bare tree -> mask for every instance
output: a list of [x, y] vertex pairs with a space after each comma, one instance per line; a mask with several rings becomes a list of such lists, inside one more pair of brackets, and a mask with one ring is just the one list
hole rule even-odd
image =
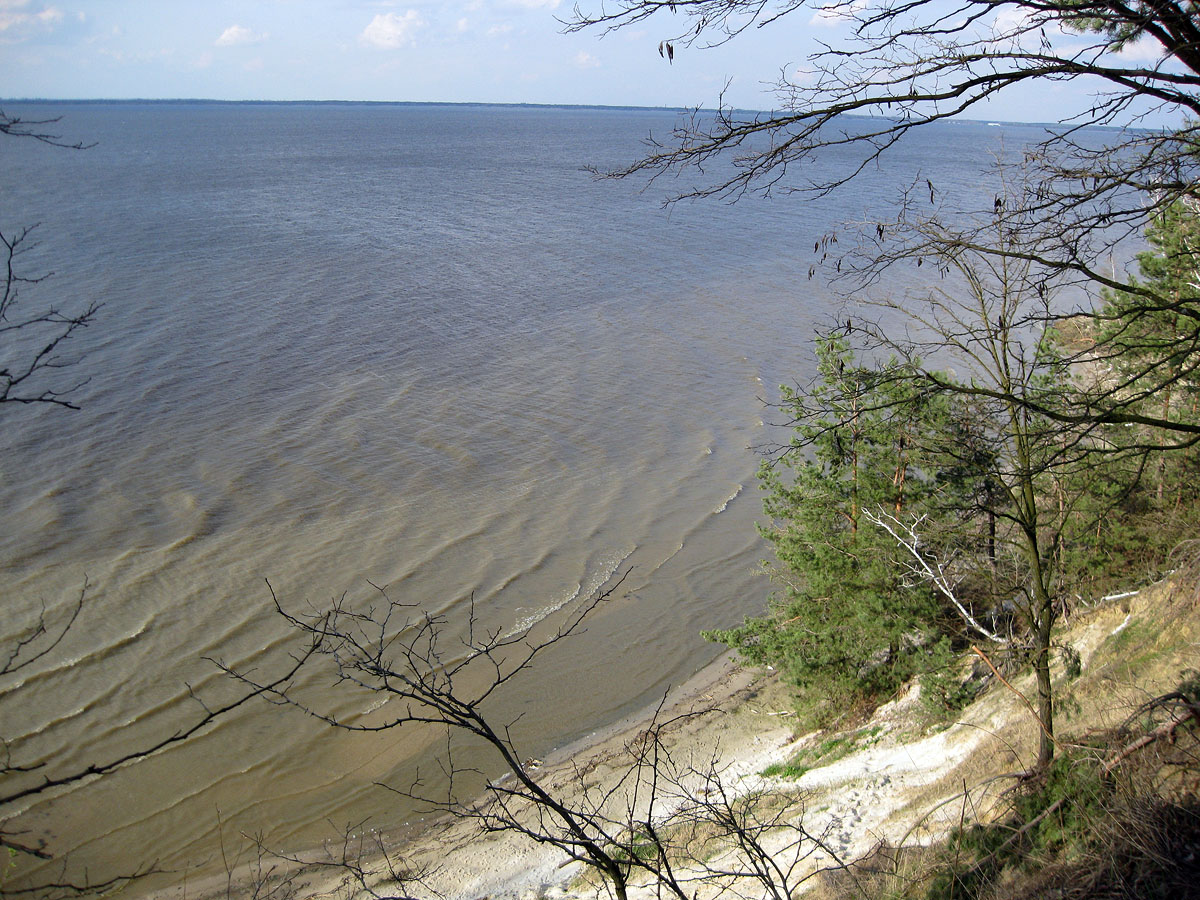
[[[660, 23], [667, 31], [672, 54], [726, 43], [751, 29], [796, 27], [813, 14], [842, 24], [841, 37], [820, 45], [796, 74], [783, 74], [774, 86], [770, 114], [740, 114], [721, 103], [715, 111], [696, 110], [665, 140], [651, 140], [645, 157], [610, 175], [659, 174], [697, 168], [705, 175], [681, 196], [736, 198], [749, 191], [821, 194], [838, 189], [882, 157], [913, 129], [980, 109], [982, 103], [1020, 87], [1072, 81], [1095, 91], [1071, 119], [1049, 130], [1018, 162], [1029, 173], [1022, 190], [985, 200], [1021, 238], [1019, 251], [997, 245], [965, 214], [991, 211], [960, 204], [939, 187], [935, 170], [904, 192], [894, 221], [879, 225], [907, 227], [922, 218], [942, 230], [935, 243], [982, 255], [1020, 254], [1060, 281], [1072, 281], [1093, 294], [1101, 288], [1126, 291], [1133, 307], [1145, 316], [1176, 313], [1179, 346], [1200, 347], [1200, 295], [1193, 289], [1170, 295], [1147, 285], [1131, 285], [1107, 263], [1111, 253], [1123, 239], [1139, 234], [1152, 217], [1178, 201], [1194, 202], [1200, 182], [1196, 119], [1200, 113], [1200, 29], [1191, 3], [1174, 0], [970, 0], [863, 3], [858, 0], [601, 0], [578, 3], [566, 28], [609, 30]], [[1114, 384], [1095, 392], [1076, 391], [1070, 403], [1036, 409], [1067, 425], [1092, 422], [1139, 424], [1194, 440], [1200, 433], [1194, 422], [1152, 412], [1140, 400], [1166, 387], [1174, 375], [1161, 354], [1143, 361], [1135, 392]], [[1152, 113], [1183, 120], [1177, 128], [1088, 132], [1087, 126], [1136, 126]], [[830, 148], [846, 148], [847, 165], [828, 176], [808, 164]], [[1115, 341], [1098, 352], [1122, 353], [1122, 344]], [[1085, 302], [1081, 311], [1096, 318], [1105, 315]], [[876, 259], [877, 274], [892, 260], [885, 254]]]
[[[885, 295], [889, 276], [912, 271], [929, 262], [928, 295], [947, 297], [954, 291], [975, 292], [971, 279], [946, 280], [953, 273], [963, 276], [960, 261], [967, 260], [978, 272], [1023, 271], [1027, 297], [1014, 312], [996, 307], [995, 318], [1014, 334], [1039, 335], [1048, 330], [1076, 329], [1079, 338], [1071, 348], [1060, 344], [1061, 364], [1078, 372], [1065, 394], [1060, 386], [1040, 391], [1034, 383], [1019, 396], [1006, 394], [996, 385], [975, 385], [973, 395], [984, 399], [1014, 401], [1039, 416], [1081, 434], [1114, 425], [1136, 428], [1142, 449], [1186, 449], [1200, 441], [1200, 424], [1180, 410], [1151, 401], [1200, 375], [1200, 293], [1189, 294], [1190, 286], [1168, 293], [1149, 285], [1096, 273], [1081, 282], [1079, 273], [1052, 260], [1058, 246], [1077, 240], [1068, 223], [1060, 226], [1021, 204], [1039, 191], [1040, 160], [1024, 157], [1010, 165], [998, 165], [999, 190], [990, 209], [969, 213], [920, 210], [923, 186], [912, 186], [904, 193], [893, 218], [847, 225], [842, 242], [845, 252], [834, 281], [846, 299]], [[937, 328], [926, 328], [919, 349], [929, 359], [948, 346]], [[1116, 310], [1094, 301], [1099, 291], [1116, 292], [1129, 301]], [[1170, 336], [1147, 325], [1168, 312], [1175, 313]], [[1200, 272], [1200, 257], [1186, 249], [1174, 263]], [[1083, 287], [1084, 308], [1073, 308], [1060, 298]]]
[[[1067, 194], [1045, 196], [1042, 203], [1059, 202], [1072, 207], [1126, 187], [1192, 190], [1194, 167], [1190, 128], [1170, 134], [1125, 135], [1118, 145], [1091, 151], [1074, 140], [1084, 125], [1123, 124], [1146, 114], [1142, 100], [1164, 111], [1200, 117], [1200, 28], [1188, 3], [1101, 0], [958, 0], [946, 6], [929, 0], [876, 4], [839, 0], [605, 0], [577, 4], [566, 28], [613, 30], [646, 23], [659, 13], [670, 15], [671, 47], [697, 49], [722, 44], [751, 29], [786, 27], [813, 13], [848, 26], [846, 39], [820, 46], [797, 76], [782, 76], [774, 86], [775, 113], [740, 117], [723, 105], [712, 115], [698, 113], [677, 131], [673, 142], [653, 145], [651, 154], [624, 170], [656, 172], [706, 162], [719, 154], [732, 153], [733, 172], [718, 182], [697, 188], [694, 194], [727, 196], [751, 189], [796, 188], [783, 182], [790, 168], [809, 161], [823, 148], [850, 145], [864, 149], [853, 167], [829, 180], [804, 183], [800, 186], [824, 192], [847, 181], [914, 128], [968, 112], [984, 101], [1027, 82], [1080, 80], [1101, 92], [1047, 144], [1066, 148], [1088, 163], [1087, 171], [1060, 170], [1062, 176], [1093, 179], [1086, 193], [1076, 183]], [[1156, 64], [1131, 64], [1120, 53], [1140, 41], [1151, 42], [1161, 57]], [[840, 117], [850, 114], [875, 117], [852, 123]]]
[[[48, 404], [77, 409], [70, 395], [86, 383], [87, 378], [62, 380], [57, 373], [73, 364], [74, 359], [63, 355], [68, 341], [93, 321], [101, 305], [95, 301], [62, 306], [53, 302], [32, 307], [23, 299], [52, 276], [51, 271], [31, 274], [21, 269], [21, 256], [35, 246], [32, 239], [36, 226], [25, 226], [6, 231], [0, 230], [0, 239], [3, 273], [0, 277], [0, 403]], [[12, 138], [27, 138], [53, 147], [80, 150], [90, 146], [79, 142], [71, 143], [47, 129], [59, 122], [58, 118], [26, 120], [0, 111], [0, 135]]]
[[[878, 291], [864, 296], [851, 330], [863, 359], [898, 358], [904, 364], [890, 369], [915, 383], [910, 395], [937, 394], [954, 401], [952, 421], [968, 423], [975, 440], [969, 446], [942, 432], [922, 437], [934, 450], [926, 477], [936, 477], [938, 468], [976, 467], [992, 488], [957, 513], [1001, 523], [989, 536], [990, 547], [968, 546], [965, 553], [993, 575], [991, 604], [1003, 602], [1015, 611], [1031, 654], [1036, 683], [1040, 766], [1048, 765], [1054, 753], [1054, 695], [1050, 667], [1054, 628], [1061, 612], [1064, 534], [1100, 462], [1113, 466], [1129, 463], [1134, 477], [1148, 450], [1158, 449], [1158, 440], [1142, 441], [1135, 430], [1113, 428], [1113, 421], [1069, 413], [1076, 393], [1114, 392], [1107, 375], [1099, 371], [1104, 356], [1090, 355], [1090, 369], [1080, 366], [1083, 355], [1059, 352], [1053, 329], [1055, 294], [1062, 286], [1061, 273], [1025, 250], [1026, 233], [1013, 226], [1002, 201], [975, 227], [980, 243], [965, 244], [935, 221], [921, 218], [893, 236], [875, 222], [863, 228], [865, 244], [848, 253], [848, 277], [859, 285], [874, 280], [882, 268], [925, 261], [936, 274], [933, 280], [899, 296]], [[921, 521], [907, 521], [881, 510], [866, 516], [907, 554], [916, 577], [938, 590], [971, 632], [997, 643], [1004, 641], [994, 628], [985, 627], [971, 604], [960, 595], [958, 579], [923, 541]]]
[[[80, 878], [66, 874], [65, 865], [60, 874], [27, 876], [28, 864], [63, 863], [41, 837], [35, 836], [22, 825], [22, 815], [30, 800], [50, 797], [180, 744], [208, 728], [218, 719], [260, 695], [269, 693], [292, 678], [317, 649], [311, 646], [298, 653], [280, 677], [220, 704], [209, 705], [193, 694], [198, 710], [188, 723], [144, 745], [83, 766], [65, 766], [53, 759], [28, 758], [22, 749], [0, 734], [0, 847], [10, 855], [0, 883], [0, 896], [24, 897], [48, 900], [101, 894], [155, 871], [153, 862], [134, 863], [128, 871], [94, 878], [86, 873]], [[52, 623], [44, 609], [25, 630], [17, 634], [4, 649], [0, 664], [0, 721], [4, 721], [22, 701], [22, 675], [34, 663], [51, 656], [78, 621], [84, 608], [88, 586], [86, 582], [73, 604]]]
[[[460, 637], [453, 638], [449, 621], [392, 599], [385, 588], [376, 587], [374, 602], [356, 607], [344, 598], [311, 615], [295, 615], [275, 601], [281, 615], [314, 653], [311, 664], [324, 665], [349, 692], [363, 690], [372, 715], [340, 714], [311, 705], [287, 679], [263, 685], [250, 673], [223, 666], [228, 673], [266, 698], [291, 706], [336, 728], [364, 732], [432, 726], [446, 730], [446, 743], [439, 764], [446, 783], [435, 790], [419, 778], [411, 784], [383, 786], [428, 810], [470, 822], [482, 832], [512, 832], [561, 851], [565, 862], [576, 861], [598, 874], [613, 895], [623, 900], [632, 884], [647, 882], [660, 894], [690, 900], [701, 883], [715, 896], [765, 895], [783, 900], [824, 867], [842, 865], [822, 834], [810, 834], [803, 826], [804, 794], [735, 788], [716, 758], [680, 759], [671, 752], [668, 735], [695, 713], [664, 718], [661, 710], [627, 747], [621, 776], [609, 785], [589, 783], [587, 765], [572, 764], [552, 782], [541, 763], [522, 752], [511, 721], [495, 722], [491, 703], [550, 648], [578, 636], [585, 619], [619, 587], [619, 581], [561, 616], [557, 626], [533, 626], [511, 632], [483, 627], [473, 607]], [[462, 738], [472, 740], [473, 754], [462, 751]]]

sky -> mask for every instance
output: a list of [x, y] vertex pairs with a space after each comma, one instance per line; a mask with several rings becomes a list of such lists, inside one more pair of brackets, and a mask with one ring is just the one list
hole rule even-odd
[[[58, 99], [201, 98], [231, 100], [346, 100], [576, 104], [687, 107], [715, 105], [719, 97], [743, 109], [772, 109], [768, 85], [783, 73], [794, 73], [822, 40], [834, 40], [846, 22], [807, 9], [714, 49], [679, 48], [672, 63], [659, 56], [659, 42], [677, 35], [683, 19], [666, 14], [606, 36], [595, 30], [567, 35], [560, 20], [571, 16], [571, 0], [145, 0], [0, 0], [0, 97]], [[1087, 93], [1081, 84], [1040, 84], [1035, 90], [1015, 93], [971, 116], [1012, 121], [1055, 121], [1077, 109]]]

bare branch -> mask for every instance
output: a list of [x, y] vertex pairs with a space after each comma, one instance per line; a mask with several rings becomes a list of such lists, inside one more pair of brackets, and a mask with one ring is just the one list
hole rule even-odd
[[57, 125], [61, 120], [61, 116], [43, 119], [25, 119], [10, 115], [0, 109], [0, 135], [22, 138], [28, 138], [55, 147], [80, 150], [89, 148], [96, 145], [80, 142], [70, 143], [60, 136], [45, 130], [49, 126]]
[[86, 378], [65, 384], [46, 383], [49, 377], [73, 364], [74, 360], [64, 358], [60, 353], [75, 334], [92, 323], [99, 311], [101, 305], [91, 301], [78, 311], [67, 313], [53, 305], [26, 313], [20, 305], [21, 288], [38, 285], [50, 277], [49, 273], [38, 276], [24, 275], [16, 264], [19, 255], [30, 249], [29, 238], [35, 226], [29, 226], [9, 235], [0, 232], [4, 271], [0, 284], [0, 403], [49, 404], [74, 409], [79, 409], [69, 396], [88, 382]]
[[[72, 627], [82, 610], [89, 584], [85, 575], [84, 583], [80, 589], [78, 597], [71, 607], [66, 620], [55, 628], [55, 632], [50, 632], [46, 624], [44, 604], [34, 624], [22, 635], [17, 636], [0, 666], [0, 676], [11, 674], [20, 670], [51, 653], [61, 642]], [[48, 641], [29, 655], [24, 655], [44, 636]]]
[[[580, 633], [585, 620], [621, 585], [624, 574], [603, 590], [560, 614], [559, 620], [509, 632], [482, 626], [472, 603], [456, 648], [449, 647], [450, 622], [388, 597], [386, 586], [375, 586], [377, 601], [357, 608], [342, 596], [324, 610], [303, 617], [290, 613], [276, 597], [277, 610], [314, 653], [311, 664], [323, 664], [349, 688], [363, 689], [389, 702], [371, 702], [372, 716], [363, 720], [313, 707], [285, 681], [274, 686], [255, 683], [251, 674], [223, 667], [262, 696], [347, 731], [378, 731], [433, 723], [445, 729], [446, 741], [438, 762], [445, 784], [434, 790], [418, 774], [408, 785], [380, 785], [426, 810], [477, 827], [482, 833], [511, 832], [561, 852], [566, 860], [581, 863], [599, 875], [616, 898], [626, 898], [629, 886], [646, 882], [660, 895], [689, 900], [702, 882], [734, 898], [762, 893], [784, 900], [823, 867], [842, 865], [822, 834], [810, 834], [803, 826], [804, 794], [762, 791], [728, 775], [715, 756], [695, 764], [672, 755], [667, 736], [697, 716], [712, 714], [711, 709], [664, 715], [665, 697], [647, 725], [613, 761], [620, 774], [610, 782], [593, 783], [589, 767], [570, 762], [547, 778], [542, 762], [520, 752], [511, 724], [494, 724], [489, 712], [495, 692], [529, 669], [545, 650]], [[478, 738], [504, 774], [496, 778], [478, 757], [458, 759], [455, 736]], [[372, 879], [341, 853], [328, 864], [343, 868], [355, 888], [372, 896]], [[283, 856], [294, 863], [308, 862], [311, 857]]]
[[933, 586], [951, 603], [967, 626], [993, 643], [1006, 644], [1007, 640], [984, 626], [957, 596], [954, 581], [947, 572], [944, 564], [933, 555], [922, 549], [918, 529], [926, 515], [915, 516], [910, 523], [902, 523], [899, 519], [881, 508], [876, 512], [864, 509], [862, 514], [865, 519], [888, 533], [914, 560], [912, 569]]
[[94, 763], [56, 775], [45, 775], [30, 783], [17, 787], [4, 786], [0, 791], [0, 809], [27, 798], [103, 775], [129, 764], [153, 755], [185, 741], [210, 726], [215, 720], [244, 705], [254, 698], [263, 695], [269, 696], [285, 690], [297, 673], [317, 651], [316, 646], [310, 646], [294, 658], [291, 665], [283, 675], [250, 690], [234, 700], [211, 708], [205, 707], [202, 715], [190, 724], [146, 746], [133, 750], [101, 763]]

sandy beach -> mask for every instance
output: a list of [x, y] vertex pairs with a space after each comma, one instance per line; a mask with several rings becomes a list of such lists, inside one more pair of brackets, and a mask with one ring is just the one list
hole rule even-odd
[[[915, 845], [935, 840], [970, 814], [985, 816], [993, 798], [1013, 782], [1008, 774], [1026, 771], [1036, 757], [1036, 734], [1014, 689], [1027, 693], [1034, 687], [1029, 674], [986, 692], [951, 721], [933, 721], [922, 711], [916, 684], [849, 732], [798, 732], [788, 689], [775, 673], [746, 669], [726, 655], [668, 694], [663, 702], [534, 764], [537, 783], [570, 808], [593, 808], [597, 797], [615, 797], [619, 809], [649, 726], [665, 722], [659, 745], [675, 771], [711, 773], [717, 781], [684, 783], [683, 791], [718, 789], [725, 796], [787, 797], [787, 813], [762, 834], [762, 845], [787, 871], [792, 893], [811, 885], [813, 876], [869, 856], [882, 845]], [[442, 898], [446, 900], [588, 900], [609, 895], [600, 879], [555, 847], [510, 831], [483, 834], [477, 819], [445, 816], [406, 834], [374, 835], [395, 871], [421, 872], [421, 879], [398, 885], [387, 877], [383, 854], [359, 854], [350, 869], [336, 865], [350, 845], [344, 841], [296, 858], [306, 865], [290, 869], [269, 858], [231, 880], [191, 886], [186, 898], [255, 896], [291, 900], [317, 896]], [[1129, 615], [1122, 607], [1110, 606], [1093, 611], [1069, 637], [1087, 673], [1095, 650], [1106, 637], [1119, 632]], [[735, 852], [726, 848], [698, 862], [687, 892], [702, 900], [720, 895], [721, 888], [701, 867], [739, 868]], [[813, 765], [798, 777], [772, 777], [763, 773], [770, 765], [794, 761], [798, 754]], [[647, 900], [655, 895], [654, 885], [634, 882], [629, 897]], [[739, 896], [764, 896], [766, 891], [742, 878]], [[833, 741], [849, 741], [844, 752], [827, 756], [818, 748]], [[655, 808], [668, 829], [672, 825], [668, 802]], [[269, 869], [274, 880], [264, 891], [262, 877]], [[962, 797], [963, 784], [971, 786], [969, 801]], [[1111, 704], [1111, 687], [1102, 696]]]
[[[786, 697], [777, 680], [739, 666], [726, 654], [668, 695], [663, 705], [643, 711], [550, 756], [542, 766], [540, 782], [567, 798], [578, 798], [586, 789], [602, 793], [623, 776], [635, 759], [629, 748], [656, 716], [661, 721], [673, 720], [677, 723], [664, 732], [664, 742], [674, 756], [701, 765], [716, 758], [728, 779], [745, 777], [782, 758], [793, 741]], [[509, 898], [563, 894], [581, 873], [582, 865], [568, 862], [562, 851], [509, 832], [481, 836], [474, 822], [439, 822], [415, 841], [404, 856], [408, 864], [436, 866], [425, 886], [433, 893], [449, 898]], [[578, 773], [588, 773], [582, 782]]]

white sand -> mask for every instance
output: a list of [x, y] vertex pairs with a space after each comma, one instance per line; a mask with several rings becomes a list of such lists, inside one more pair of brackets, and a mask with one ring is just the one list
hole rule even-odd
[[[917, 689], [880, 708], [861, 732], [853, 751], [794, 780], [770, 779], [761, 774], [770, 764], [786, 762], [830, 735], [814, 733], [797, 738], [787, 690], [776, 677], [742, 669], [727, 657], [713, 664], [668, 697], [658, 721], [691, 713], [662, 737], [671, 759], [703, 769], [715, 764], [723, 790], [738, 797], [748, 791], [785, 790], [800, 798], [785, 825], [765, 838], [780, 863], [796, 862], [791, 884], [801, 886], [810, 873], [832, 864], [866, 857], [881, 842], [910, 844], [932, 840], [963, 820], [985, 813], [989, 797], [1013, 782], [989, 777], [1028, 769], [1036, 753], [1036, 730], [1027, 710], [1010, 689], [994, 688], [962, 713], [958, 722], [930, 733], [920, 733]], [[587, 900], [606, 895], [597, 877], [584, 878], [584, 866], [569, 862], [563, 851], [515, 833], [481, 834], [476, 820], [443, 819], [410, 836], [391, 855], [409, 868], [432, 868], [422, 886], [405, 885], [407, 894], [443, 900]], [[636, 757], [630, 751], [654, 717], [651, 709], [554, 756], [536, 769], [538, 782], [568, 806], [590, 800], [620, 784]], [[318, 894], [353, 897], [328, 870], [305, 869], [295, 884], [299, 898]], [[1086, 664], [1096, 643], [1121, 619], [1115, 609], [1071, 635]], [[692, 885], [698, 900], [716, 896], [712, 885], [697, 882]], [[656, 896], [651, 885], [639, 885], [630, 896], [644, 900]], [[739, 896], [752, 899], [765, 893], [751, 884], [741, 884]], [[213, 884], [208, 891], [190, 891], [189, 899], [227, 893]], [[1028, 675], [1014, 685], [1030, 694], [1033, 680]], [[960, 796], [964, 784], [973, 786], [969, 801]], [[818, 841], [797, 839], [798, 827]], [[719, 865], [727, 860], [719, 854], [706, 862]], [[396, 892], [394, 887], [381, 887], [380, 895]], [[235, 888], [233, 897], [253, 893]]]
[[[823, 734], [795, 738], [787, 693], [776, 678], [743, 670], [725, 657], [671, 695], [661, 715], [664, 719], [686, 712], [698, 713], [667, 734], [664, 742], [675, 760], [691, 761], [700, 768], [717, 758], [722, 782], [732, 794], [784, 785], [804, 791], [802, 819], [806, 832], [822, 837], [823, 850], [809, 842], [796, 845], [794, 829], [783, 829], [772, 838], [779, 854], [805, 854], [795, 873], [796, 881], [832, 861], [850, 861], [869, 854], [880, 841], [921, 840], [959, 822], [961, 804], [949, 803], [931, 816], [931, 786], [942, 781], [976, 754], [986, 754], [1010, 771], [1022, 767], [996, 736], [1019, 711], [1012, 695], [996, 691], [969, 709], [960, 722], [937, 733], [904, 740], [899, 730], [910, 726], [918, 699], [916, 690], [879, 710], [868, 725], [873, 732], [865, 747], [828, 765], [809, 771], [799, 780], [783, 782], [759, 774], [772, 763], [785, 762]], [[445, 821], [432, 825], [400, 850], [408, 865], [434, 867], [435, 871], [414, 894], [450, 900], [565, 898], [606, 896], [595, 878], [583, 879], [584, 866], [569, 862], [564, 852], [513, 833], [481, 835], [474, 821]], [[567, 749], [539, 769], [539, 783], [571, 802], [616, 785], [633, 760], [627, 748], [647, 726], [652, 710], [592, 739], [586, 746]], [[652, 887], [644, 886], [632, 894], [653, 897]], [[697, 884], [700, 900], [712, 892]], [[756, 896], [751, 886], [744, 896]]]

